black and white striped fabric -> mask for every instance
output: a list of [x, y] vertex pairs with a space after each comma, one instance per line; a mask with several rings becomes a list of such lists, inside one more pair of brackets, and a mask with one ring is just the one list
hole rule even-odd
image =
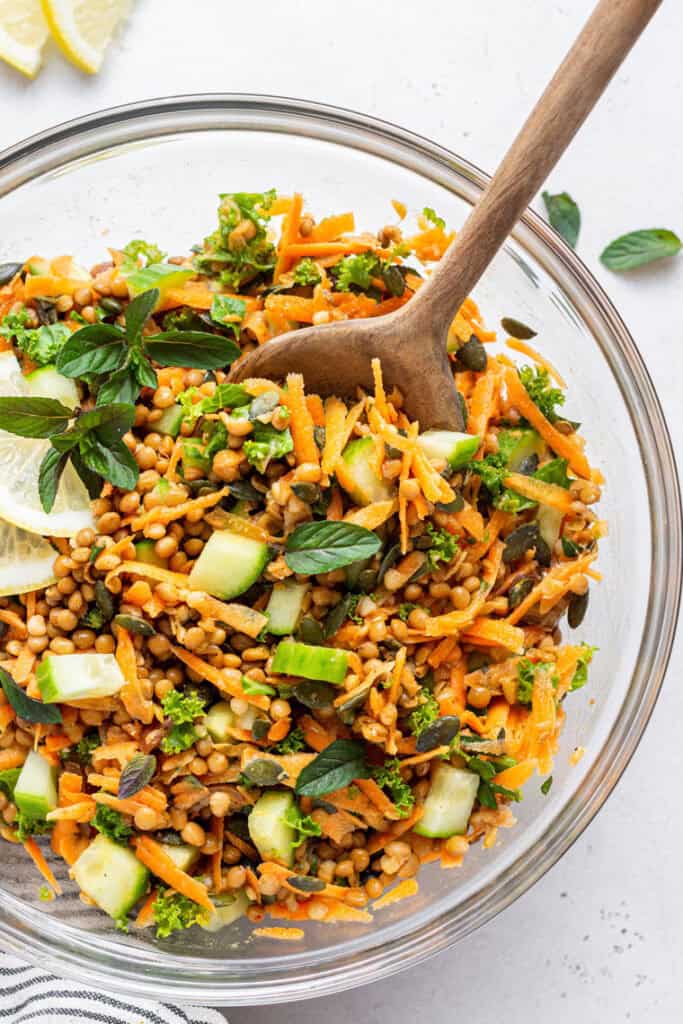
[[131, 1003], [122, 997], [97, 990], [85, 988], [77, 983], [56, 978], [9, 955], [0, 953], [0, 1024], [96, 1024], [226, 1024], [225, 1019], [218, 1011], [195, 1006], [179, 1007], [142, 1000]]

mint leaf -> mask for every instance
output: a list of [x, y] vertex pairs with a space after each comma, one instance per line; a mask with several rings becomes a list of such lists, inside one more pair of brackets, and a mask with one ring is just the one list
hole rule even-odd
[[308, 522], [298, 527], [289, 535], [286, 543], [285, 562], [294, 572], [311, 575], [327, 572], [372, 557], [380, 548], [381, 542], [378, 536], [366, 528], [349, 523], [333, 521]]
[[303, 770], [298, 777], [295, 790], [298, 795], [319, 796], [346, 787], [355, 779], [371, 778], [371, 772], [365, 761], [365, 748], [362, 743], [350, 740], [335, 740], [314, 758]]
[[218, 369], [231, 364], [241, 353], [239, 346], [233, 341], [223, 335], [197, 331], [179, 331], [171, 330], [148, 336], [144, 340], [144, 347], [146, 354], [163, 366], [180, 366], [185, 368]]
[[47, 438], [66, 429], [70, 420], [74, 416], [73, 412], [56, 399], [43, 397], [22, 397], [0, 397], [0, 428], [16, 435], [31, 438]]
[[53, 508], [62, 475], [70, 457], [69, 452], [61, 452], [51, 446], [43, 458], [39, 467], [38, 488], [41, 505], [46, 512], [50, 512]]
[[579, 207], [568, 193], [564, 192], [552, 195], [544, 190], [542, 197], [545, 204], [551, 226], [563, 237], [570, 247], [575, 248], [579, 234], [581, 222], [581, 217]]
[[53, 704], [47, 704], [29, 697], [17, 684], [14, 680], [5, 670], [0, 668], [0, 684], [7, 700], [14, 710], [18, 717], [33, 723], [54, 724], [61, 723], [62, 718], [59, 708]]
[[616, 272], [628, 271], [658, 260], [677, 254], [681, 248], [681, 241], [675, 233], [667, 229], [655, 228], [635, 231], [621, 236], [608, 245], [600, 256], [601, 261], [607, 268]]
[[99, 323], [86, 326], [73, 333], [57, 356], [56, 367], [59, 373], [70, 378], [80, 378], [90, 374], [102, 374], [116, 370], [126, 359], [126, 336], [120, 328], [112, 324]]
[[246, 303], [243, 299], [235, 298], [231, 296], [223, 295], [216, 295], [213, 300], [210, 312], [211, 319], [222, 326], [232, 329], [237, 338], [240, 332], [240, 326], [245, 314], [246, 308]]

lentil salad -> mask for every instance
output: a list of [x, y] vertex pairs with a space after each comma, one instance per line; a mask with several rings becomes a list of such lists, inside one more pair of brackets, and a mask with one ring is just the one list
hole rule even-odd
[[[560, 620], [577, 629], [583, 619], [603, 525], [593, 511], [603, 478], [588, 463], [577, 425], [561, 415], [564, 393], [560, 376], [527, 342], [533, 333], [517, 322], [509, 346], [533, 361], [521, 368], [485, 347], [496, 339], [468, 299], [450, 326], [449, 350], [468, 433], [422, 430], [404, 414], [400, 393], [385, 394], [380, 364], [374, 364], [375, 390], [349, 401], [306, 394], [301, 376], [229, 384], [224, 371], [239, 354], [296, 326], [386, 313], [408, 301], [453, 237], [434, 210], [425, 209], [412, 236], [393, 223], [374, 235], [356, 233], [351, 213], [313, 220], [300, 197], [270, 193], [221, 196], [218, 229], [186, 257], [168, 258], [154, 246], [136, 240], [88, 273], [68, 257], [5, 266], [0, 301], [5, 352], [23, 378], [40, 378], [39, 398], [0, 399], [0, 426], [50, 445], [37, 484], [43, 513], [49, 518], [67, 472], [74, 471], [88, 491], [90, 521], [69, 538], [55, 538], [54, 579], [45, 587], [1, 599], [0, 835], [24, 845], [56, 893], [61, 889], [35, 838], [44, 833], [89, 902], [108, 912], [120, 927], [154, 927], [160, 939], [195, 924], [217, 929], [238, 918], [302, 921], [372, 920], [368, 907], [415, 893], [421, 863], [458, 867], [472, 842], [494, 845], [498, 829], [514, 825], [512, 806], [536, 771], [549, 789], [567, 694], [585, 684], [593, 648], [561, 641]], [[283, 939], [303, 934], [291, 928], [261, 931]], [[284, 216], [277, 244], [269, 223]], [[16, 426], [19, 408], [34, 419]]]

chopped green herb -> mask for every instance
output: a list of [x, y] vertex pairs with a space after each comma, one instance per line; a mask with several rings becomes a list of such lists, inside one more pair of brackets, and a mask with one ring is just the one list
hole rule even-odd
[[411, 713], [408, 720], [411, 731], [415, 737], [419, 737], [420, 733], [438, 717], [439, 713], [439, 704], [431, 690], [425, 687], [421, 687], [420, 696], [421, 702]]
[[535, 675], [535, 665], [527, 658], [521, 658], [517, 665], [517, 686], [516, 699], [519, 704], [531, 704], [532, 698], [533, 686]]
[[301, 727], [297, 727], [290, 731], [287, 736], [272, 747], [272, 752], [279, 755], [288, 754], [299, 752], [305, 749], [306, 744]]
[[196, 903], [181, 894], [165, 889], [157, 898], [153, 904], [153, 911], [157, 938], [166, 938], [176, 931], [187, 929], [205, 920], [206, 911]]
[[311, 258], [304, 258], [299, 262], [294, 271], [293, 276], [293, 283], [304, 286], [316, 286], [322, 279], [319, 268]]
[[281, 458], [293, 450], [293, 440], [289, 428], [280, 431], [268, 424], [262, 424], [256, 420], [253, 432], [243, 446], [243, 450], [248, 460], [260, 473], [264, 473], [272, 459]]
[[544, 781], [541, 785], [540, 790], [543, 795], [547, 795], [551, 788], [553, 783], [553, 775], [549, 775]]
[[564, 393], [559, 389], [551, 386], [549, 374], [545, 368], [523, 366], [519, 368], [519, 377], [529, 396], [546, 418], [552, 423], [556, 422], [559, 417], [555, 409], [556, 406], [564, 404], [565, 398]]
[[121, 813], [112, 808], [98, 803], [95, 815], [91, 823], [96, 830], [115, 842], [127, 846], [128, 840], [133, 833], [133, 829], [125, 821]]
[[62, 761], [73, 761], [85, 766], [90, 764], [93, 751], [102, 744], [98, 731], [88, 733], [79, 741], [74, 745], [65, 749], [60, 752], [60, 757]]
[[422, 212], [423, 217], [437, 227], [445, 230], [445, 221], [442, 217], [438, 216], [433, 208], [425, 207]]
[[310, 815], [303, 815], [296, 806], [290, 806], [285, 814], [284, 819], [287, 825], [295, 829], [297, 835], [296, 839], [292, 843], [292, 848], [295, 849], [303, 844], [308, 838], [321, 836], [321, 828], [319, 824], [312, 819]]
[[382, 766], [375, 769], [373, 775], [374, 780], [379, 786], [388, 790], [391, 799], [399, 811], [402, 817], [406, 817], [416, 801], [409, 785], [402, 777], [400, 771], [400, 761], [396, 758], [386, 759]]
[[583, 687], [588, 682], [588, 668], [594, 655], [598, 648], [587, 644], [582, 644], [583, 650], [578, 659], [576, 669], [570, 685], [570, 691], [574, 691]]
[[[202, 273], [216, 277], [231, 290], [237, 290], [258, 277], [271, 275], [275, 265], [276, 254], [274, 246], [268, 237], [268, 210], [277, 196], [274, 189], [264, 193], [232, 193], [222, 194], [218, 214], [218, 229], [206, 238], [202, 246], [196, 248], [195, 265]], [[249, 227], [242, 227], [246, 222], [250, 222]]]
[[429, 521], [427, 524], [427, 533], [432, 542], [427, 552], [430, 568], [434, 569], [442, 562], [449, 563], [453, 560], [458, 550], [458, 541], [457, 537], [445, 530], [433, 526]]
[[578, 556], [580, 552], [580, 548], [575, 542], [568, 538], [562, 536], [561, 540], [563, 552], [567, 558], [574, 558]]
[[135, 239], [128, 243], [123, 249], [124, 258], [120, 266], [120, 271], [125, 275], [129, 274], [140, 268], [155, 264], [163, 263], [167, 254], [160, 250], [158, 246], [140, 239]]
[[166, 753], [179, 753], [193, 745], [197, 737], [193, 722], [205, 713], [205, 702], [194, 690], [185, 693], [172, 689], [162, 700], [162, 709], [166, 717], [171, 719], [173, 725], [170, 731], [161, 741], [161, 749]]

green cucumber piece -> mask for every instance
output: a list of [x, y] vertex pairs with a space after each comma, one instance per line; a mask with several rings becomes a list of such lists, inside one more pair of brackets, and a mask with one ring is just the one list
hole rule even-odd
[[528, 457], [535, 454], [540, 458], [544, 455], [546, 448], [544, 441], [535, 430], [528, 428], [502, 431], [499, 437], [499, 451], [505, 455], [509, 469], [513, 472], [517, 471], [522, 462]]
[[145, 291], [155, 288], [160, 289], [160, 302], [171, 288], [175, 288], [183, 284], [189, 279], [197, 275], [192, 268], [184, 268], [171, 264], [160, 263], [158, 264], [151, 264], [143, 268], [139, 268], [127, 275], [126, 279], [131, 297], [133, 298]]
[[39, 818], [44, 819], [49, 811], [54, 810], [57, 806], [56, 770], [39, 754], [31, 749], [22, 768], [14, 789], [14, 801], [19, 810], [31, 818]]
[[423, 816], [414, 828], [418, 834], [433, 838], [447, 838], [451, 836], [465, 833], [476, 797], [480, 779], [477, 774], [453, 766], [447, 763], [441, 763], [436, 768], [424, 806]]
[[220, 599], [228, 600], [245, 592], [260, 576], [269, 560], [269, 550], [268, 545], [260, 541], [224, 530], [216, 530], [209, 538], [188, 576], [191, 588], [203, 590]]
[[325, 647], [287, 640], [279, 643], [272, 662], [272, 671], [276, 673], [339, 684], [343, 683], [347, 672], [348, 652], [342, 649]]
[[123, 919], [145, 893], [149, 879], [149, 872], [130, 849], [100, 834], [90, 844], [72, 866], [71, 874], [82, 891], [104, 911], [116, 920]]
[[182, 463], [184, 469], [192, 469], [200, 471], [204, 476], [208, 475], [211, 467], [210, 460], [206, 457], [204, 445], [202, 439], [193, 437], [182, 438]]
[[236, 716], [227, 701], [220, 701], [212, 706], [206, 715], [203, 723], [206, 727], [211, 738], [217, 742], [229, 742], [232, 738], [228, 730], [236, 727]]
[[296, 837], [295, 829], [287, 823], [286, 816], [295, 806], [293, 793], [285, 791], [270, 791], [259, 798], [254, 805], [248, 817], [249, 834], [261, 857], [265, 861], [275, 860], [290, 868], [294, 860], [293, 844]]
[[480, 445], [480, 438], [475, 435], [445, 430], [427, 430], [417, 438], [418, 446], [428, 459], [447, 463], [450, 469], [454, 471], [464, 467], [476, 454]]
[[538, 512], [536, 518], [541, 536], [552, 552], [555, 544], [559, 538], [564, 515], [561, 511], [550, 506], [544, 505], [539, 505]]
[[200, 920], [201, 927], [210, 932], [216, 932], [227, 926], [244, 915], [249, 905], [249, 900], [244, 889], [233, 893], [214, 897], [212, 901], [216, 910], [209, 918]]
[[135, 543], [136, 561], [162, 568], [168, 568], [168, 563], [167, 559], [162, 558], [156, 554], [155, 547], [156, 541], [149, 539], [145, 539]]
[[154, 426], [155, 430], [162, 434], [166, 434], [176, 438], [180, 430], [183, 419], [183, 412], [182, 407], [178, 404], [174, 404], [164, 410], [160, 418], [155, 422]]
[[173, 861], [176, 866], [181, 870], [187, 872], [196, 863], [200, 856], [200, 848], [187, 844], [173, 845], [169, 843], [162, 843], [163, 850]]
[[347, 444], [342, 454], [343, 465], [339, 468], [337, 479], [356, 504], [363, 506], [379, 501], [390, 499], [395, 494], [390, 484], [378, 475], [372, 463], [375, 450], [374, 440], [370, 435], [355, 440]]
[[295, 631], [301, 616], [304, 600], [309, 588], [309, 584], [301, 584], [290, 581], [275, 584], [264, 612], [268, 619], [268, 632], [275, 635], [291, 635]]
[[106, 697], [117, 693], [124, 686], [125, 680], [114, 654], [80, 654], [50, 655], [45, 656], [37, 669], [36, 677], [43, 700], [45, 703]]
[[47, 397], [56, 399], [70, 409], [74, 409], [78, 405], [80, 400], [78, 390], [74, 380], [65, 377], [57, 371], [55, 365], [48, 365], [37, 369], [27, 375], [24, 379], [31, 396]]

